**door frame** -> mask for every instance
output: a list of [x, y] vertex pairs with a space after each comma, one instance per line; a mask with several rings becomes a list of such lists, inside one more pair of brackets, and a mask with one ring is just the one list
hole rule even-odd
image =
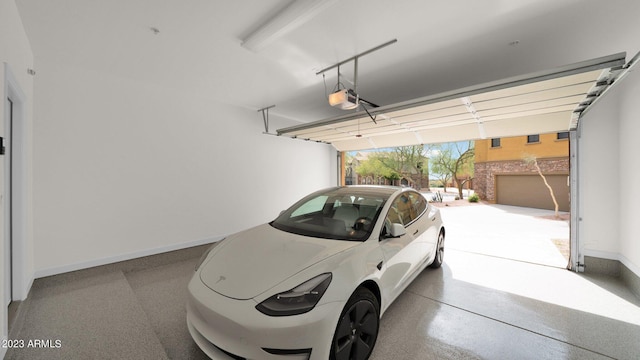
[[567, 269], [577, 272], [584, 272], [584, 257], [580, 248], [579, 235], [579, 222], [581, 219], [579, 215], [579, 206], [580, 192], [578, 180], [579, 162], [579, 151], [580, 123], [579, 121], [577, 128], [569, 132], [570, 140], [569, 138], [570, 186], [570, 257]]
[[[30, 284], [26, 273], [26, 248], [27, 212], [26, 201], [27, 197], [26, 154], [26, 106], [27, 98], [19, 83], [11, 70], [10, 65], [4, 62], [4, 97], [2, 101], [7, 102], [6, 98], [10, 98], [13, 104], [12, 129], [9, 129], [9, 108], [5, 109], [3, 116], [3, 128], [5, 132], [5, 138], [13, 136], [9, 139], [12, 153], [11, 176], [11, 202], [2, 200], [2, 208], [4, 221], [11, 221], [11, 237], [12, 251], [10, 255], [12, 260], [11, 282], [12, 288], [11, 295], [6, 293], [4, 301], [8, 296], [12, 296], [12, 300], [22, 300], [26, 299]], [[4, 169], [3, 187], [1, 190], [3, 194], [7, 192], [9, 176], [8, 169], [9, 165], [5, 160]], [[7, 249], [9, 245], [8, 231], [3, 231], [3, 246]], [[9, 275], [4, 273], [5, 281]], [[11, 130], [11, 134], [7, 134], [7, 130]]]
[[3, 208], [3, 237], [4, 251], [3, 262], [4, 260], [3, 268], [5, 272], [4, 277], [4, 294], [3, 305], [9, 305], [13, 300], [13, 291], [12, 287], [13, 281], [13, 260], [12, 227], [13, 223], [12, 216], [12, 162], [11, 158], [13, 154], [11, 148], [13, 138], [12, 134], [13, 110], [13, 100], [11, 96], [7, 96], [3, 99], [5, 106], [5, 115], [3, 139], [1, 146], [4, 163], [4, 173], [2, 193], [1, 197]]

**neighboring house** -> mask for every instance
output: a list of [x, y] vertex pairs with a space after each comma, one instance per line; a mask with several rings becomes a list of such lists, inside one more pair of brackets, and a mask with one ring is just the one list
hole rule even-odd
[[351, 156], [347, 159], [344, 165], [345, 172], [345, 176], [344, 185], [376, 184], [385, 179], [376, 179], [372, 176], [362, 176], [357, 173], [356, 170], [360, 164], [368, 159], [369, 152], [358, 152]]
[[344, 161], [344, 185], [381, 185], [408, 186], [419, 190], [424, 187], [428, 187], [428, 158], [424, 158], [424, 163], [419, 164], [420, 170], [414, 167], [405, 165], [400, 176], [401, 178], [397, 180], [390, 180], [378, 175], [374, 174], [361, 175], [357, 173], [357, 169], [360, 164], [368, 159], [370, 152], [358, 152]]
[[481, 199], [493, 203], [547, 209], [554, 209], [553, 201], [546, 186], [534, 167], [528, 166], [524, 159], [528, 156], [535, 156], [542, 172], [553, 189], [561, 211], [569, 211], [569, 132], [546, 134], [535, 134], [517, 137], [476, 140], [475, 145], [475, 166], [474, 189]]
[[427, 189], [427, 191], [429, 187], [428, 176], [428, 158], [424, 158], [424, 161], [419, 164], [415, 166], [411, 166], [405, 165], [402, 170], [401, 175], [401, 179], [395, 182], [399, 182], [401, 186], [408, 186], [418, 190]]

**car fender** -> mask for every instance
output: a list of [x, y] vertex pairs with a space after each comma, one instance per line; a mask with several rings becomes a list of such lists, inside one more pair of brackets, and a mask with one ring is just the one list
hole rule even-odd
[[381, 250], [376, 245], [377, 241], [368, 240], [351, 248], [336, 254], [322, 261], [300, 271], [284, 281], [254, 298], [257, 304], [276, 294], [287, 291], [316, 276], [327, 272], [332, 273], [332, 280], [330, 285], [317, 306], [332, 302], [346, 302], [358, 286], [364, 282], [370, 280], [377, 282], [376, 272], [380, 271], [375, 267], [382, 261], [383, 257]]

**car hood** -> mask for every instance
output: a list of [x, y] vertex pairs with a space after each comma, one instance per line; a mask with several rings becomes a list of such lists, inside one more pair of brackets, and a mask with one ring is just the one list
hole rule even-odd
[[274, 228], [267, 224], [259, 226], [227, 237], [206, 263], [202, 267], [200, 278], [207, 287], [220, 294], [235, 299], [250, 299], [266, 291], [304, 269], [325, 259], [359, 244], [359, 242], [343, 241], [309, 237], [288, 233]]

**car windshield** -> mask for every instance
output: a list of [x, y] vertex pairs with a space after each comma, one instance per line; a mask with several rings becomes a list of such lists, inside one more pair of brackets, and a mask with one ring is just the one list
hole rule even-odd
[[345, 187], [332, 189], [314, 193], [304, 198], [285, 211], [270, 224], [280, 230], [301, 235], [330, 239], [364, 241], [369, 237], [382, 208], [390, 193], [379, 191], [373, 191], [355, 187]]

